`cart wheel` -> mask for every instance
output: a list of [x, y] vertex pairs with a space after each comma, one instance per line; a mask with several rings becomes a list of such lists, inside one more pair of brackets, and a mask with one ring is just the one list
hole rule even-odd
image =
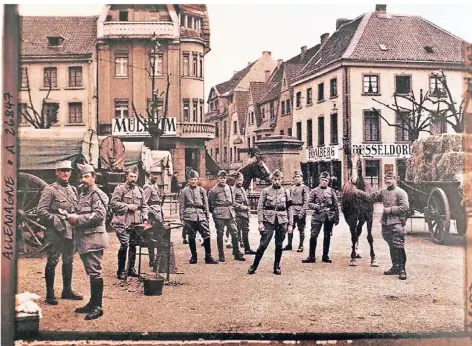
[[427, 205], [428, 215], [427, 220], [429, 231], [432, 237], [433, 242], [440, 244], [444, 244], [450, 229], [450, 210], [448, 200], [446, 195], [444, 191], [440, 188], [434, 187], [431, 191], [428, 198]]
[[42, 225], [40, 220], [36, 213], [36, 208], [40, 198], [42, 190], [47, 186], [47, 183], [35, 176], [27, 173], [21, 173], [20, 171], [18, 178], [17, 205], [17, 219], [18, 235], [22, 237], [20, 240], [24, 253], [30, 252], [34, 249], [38, 250], [44, 246], [44, 239], [46, 227]]
[[456, 220], [456, 228], [457, 232], [460, 236], [464, 236], [466, 234], [468, 221], [468, 217], [467, 213], [464, 207], [464, 212], [459, 214], [457, 219]]

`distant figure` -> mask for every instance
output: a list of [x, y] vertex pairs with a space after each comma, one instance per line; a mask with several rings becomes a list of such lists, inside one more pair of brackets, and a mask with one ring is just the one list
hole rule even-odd
[[172, 177], [171, 182], [171, 193], [175, 193], [179, 194], [180, 192], [180, 188], [181, 188], [180, 184], [178, 180], [178, 175], [180, 174], [176, 171], [175, 171]]

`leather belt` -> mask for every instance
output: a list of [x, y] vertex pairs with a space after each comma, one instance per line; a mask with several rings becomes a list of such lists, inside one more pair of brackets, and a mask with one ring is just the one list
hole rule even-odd
[[263, 209], [266, 210], [282, 211], [286, 211], [286, 208], [284, 207], [275, 207], [267, 206]]

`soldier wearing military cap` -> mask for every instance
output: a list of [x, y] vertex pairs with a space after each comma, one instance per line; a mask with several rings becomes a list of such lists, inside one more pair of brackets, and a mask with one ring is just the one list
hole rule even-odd
[[210, 213], [211, 211], [217, 232], [217, 243], [219, 255], [219, 262], [225, 262], [224, 245], [224, 241], [223, 241], [225, 226], [231, 234], [232, 241], [233, 255], [235, 260], [241, 261], [245, 260], [239, 249], [238, 231], [235, 219], [236, 215], [234, 206], [235, 198], [233, 189], [227, 184], [227, 171], [222, 170], [217, 173], [218, 180], [217, 184], [210, 190], [208, 196]]
[[116, 187], [111, 198], [110, 205], [114, 213], [111, 224], [115, 231], [120, 242], [120, 248], [118, 252], [118, 264], [117, 275], [118, 279], [122, 280], [126, 278], [126, 274], [125, 270], [129, 246], [128, 271], [127, 276], [137, 277], [138, 275], [134, 268], [136, 256], [136, 247], [129, 244], [130, 238], [130, 234], [126, 229], [133, 223], [139, 224], [147, 222], [149, 209], [144, 199], [144, 191], [137, 185], [138, 175], [138, 171], [136, 166], [131, 166], [126, 173], [126, 182]]
[[85, 188], [81, 190], [78, 199], [77, 212], [73, 214], [68, 214], [68, 221], [75, 227], [78, 251], [84, 265], [85, 271], [89, 275], [91, 296], [89, 301], [86, 305], [75, 310], [78, 313], [86, 313], [85, 319], [90, 320], [98, 318], [103, 315], [102, 301], [103, 291], [102, 262], [104, 249], [108, 247], [108, 235], [106, 229], [105, 223], [109, 199], [107, 195], [95, 185], [95, 171], [92, 165], [85, 165], [77, 164], [81, 181]]
[[317, 244], [317, 239], [322, 227], [324, 232], [322, 261], [326, 263], [332, 263], [332, 261], [329, 257], [329, 249], [333, 226], [339, 224], [339, 210], [337, 197], [334, 189], [328, 186], [330, 179], [330, 174], [327, 172], [322, 172], [319, 177], [320, 185], [311, 191], [308, 207], [312, 212], [310, 243], [309, 254], [307, 259], [301, 261], [304, 263], [313, 263], [317, 261], [315, 255]]
[[236, 214], [236, 222], [238, 230], [238, 237], [242, 240], [246, 255], [253, 255], [256, 253], [250, 248], [249, 239], [249, 221], [250, 211], [248, 198], [245, 190], [242, 185], [243, 185], [244, 178], [242, 173], [238, 172], [236, 175], [236, 182], [233, 188], [234, 192], [234, 207]]
[[[295, 170], [293, 177], [295, 183], [289, 188], [292, 201], [294, 222], [294, 228], [297, 227], [300, 235], [300, 239], [299, 246], [296, 252], [303, 252], [303, 245], [305, 237], [306, 215], [308, 207], [308, 203], [310, 195], [310, 190], [303, 182], [303, 173], [299, 170]], [[282, 250], [292, 250], [293, 233], [288, 235], [288, 244]]]
[[210, 264], [217, 264], [218, 262], [214, 260], [211, 254], [210, 234], [209, 223], [209, 216], [208, 197], [206, 191], [202, 187], [198, 186], [198, 172], [191, 170], [188, 175], [189, 181], [187, 186], [180, 192], [179, 201], [179, 213], [181, 221], [183, 224], [188, 236], [188, 242], [191, 253], [191, 258], [189, 262], [191, 264], [197, 263], [196, 234], [198, 231], [204, 240], [203, 244], [205, 249], [205, 263]]
[[75, 213], [78, 200], [77, 189], [69, 184], [72, 168], [71, 161], [58, 161], [55, 166], [56, 181], [43, 190], [36, 209], [38, 215], [43, 221], [47, 228], [45, 233], [46, 239], [49, 244], [47, 255], [47, 263], [45, 268], [46, 294], [46, 303], [50, 305], [57, 305], [58, 302], [54, 292], [55, 269], [62, 254], [62, 269], [63, 289], [61, 299], [81, 300], [83, 297], [73, 291], [71, 287], [73, 267], [74, 241], [74, 231], [72, 226], [68, 221], [66, 217], [67, 213]]
[[292, 203], [289, 190], [281, 186], [283, 175], [281, 171], [275, 170], [270, 177], [272, 185], [263, 190], [259, 199], [258, 206], [258, 213], [259, 231], [261, 235], [260, 245], [256, 252], [254, 262], [248, 270], [248, 274], [254, 274], [256, 271], [266, 249], [270, 242], [275, 232], [275, 258], [274, 262], [273, 273], [277, 275], [281, 275], [280, 262], [282, 254], [282, 246], [286, 233], [292, 233], [293, 227], [293, 215], [291, 203]]
[[374, 200], [383, 202], [383, 212], [381, 218], [382, 232], [382, 236], [389, 246], [391, 259], [392, 263], [392, 267], [384, 272], [385, 275], [399, 275], [399, 279], [406, 280], [407, 277], [405, 267], [406, 262], [405, 241], [405, 232], [404, 228], [406, 221], [406, 215], [409, 209], [409, 202], [407, 193], [401, 188], [396, 185], [396, 177], [393, 171], [386, 171], [384, 177], [385, 189], [379, 189], [374, 191], [372, 195], [356, 188], [357, 194]]

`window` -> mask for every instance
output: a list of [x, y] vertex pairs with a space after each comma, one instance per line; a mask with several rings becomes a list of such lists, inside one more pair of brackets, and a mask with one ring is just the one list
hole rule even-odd
[[119, 21], [128, 21], [128, 11], [119, 11]]
[[24, 124], [27, 123], [26, 119], [24, 115], [27, 111], [27, 103], [18, 103], [17, 114], [18, 112], [18, 121], [20, 124]]
[[269, 104], [270, 110], [270, 118], [274, 118], [275, 117], [274, 102], [270, 102], [270, 106]]
[[154, 109], [151, 107], [153, 107], [152, 103], [152, 99], [148, 99], [147, 101], [148, 105], [148, 109], [149, 113], [153, 118], [157, 118], [163, 115], [163, 98], [156, 98], [156, 104]]
[[286, 114], [290, 114], [291, 112], [291, 101], [292, 100], [288, 99], [286, 101]]
[[398, 94], [408, 94], [411, 90], [411, 76], [395, 76], [395, 92]]
[[180, 26], [185, 26], [185, 21], [186, 15], [184, 13], [180, 13]]
[[[255, 147], [256, 138], [254, 135], [252, 138], [253, 147]], [[258, 139], [260, 138], [259, 136]]]
[[217, 162], [218, 162], [220, 154], [220, 148], [215, 148], [215, 158]]
[[215, 137], [219, 137], [219, 125], [217, 122], [215, 125]]
[[287, 132], [288, 136], [290, 136], [291, 138], [292, 134], [292, 128], [288, 128]]
[[185, 121], [189, 122], [190, 120], [189, 99], [184, 99], [183, 102], [183, 115], [184, 121]]
[[254, 111], [251, 112], [250, 120], [250, 124], [254, 124], [255, 120], [254, 113]]
[[118, 77], [127, 77], [128, 75], [128, 53], [126, 52], [116, 52], [115, 55], [115, 76]]
[[334, 113], [330, 115], [330, 144], [338, 144], [338, 117], [337, 113]]
[[284, 130], [280, 130], [280, 135], [284, 135]]
[[193, 104], [192, 113], [193, 117], [192, 120], [193, 122], [197, 122], [198, 120], [198, 101], [194, 100], [193, 99]]
[[69, 67], [69, 87], [82, 87], [83, 84], [82, 79], [82, 67], [78, 66], [80, 67]]
[[324, 83], [320, 83], [319, 85], [318, 83], [318, 102], [320, 102], [324, 100]]
[[434, 51], [434, 50], [432, 46], [424, 46], [425, 51], [430, 54], [435, 52]]
[[302, 124], [301, 122], [297, 122], [296, 125], [296, 131], [297, 139], [301, 141], [302, 139]]
[[53, 123], [58, 121], [57, 115], [59, 108], [59, 104], [57, 103], [46, 103], [45, 105], [44, 114], [46, 117], [48, 121], [48, 122]]
[[366, 179], [371, 185], [374, 189], [378, 189], [381, 185], [380, 184], [380, 160], [366, 160], [365, 163], [365, 171]]
[[296, 107], [299, 108], [301, 107], [301, 92], [297, 92], [296, 95]]
[[223, 128], [224, 138], [228, 137], [227, 136], [227, 123], [226, 119], [223, 123], [224, 129]]
[[189, 60], [189, 53], [184, 53], [183, 56], [183, 75], [185, 76], [189, 76], [190, 71]]
[[324, 117], [319, 117], [318, 120], [318, 145], [321, 146], [325, 145], [324, 130]]
[[439, 134], [446, 133], [447, 131], [447, 124], [445, 120], [443, 119], [440, 120], [435, 122], [431, 122], [430, 127], [430, 132], [435, 135], [435, 134]]
[[285, 101], [281, 101], [281, 115], [285, 115]]
[[396, 127], [395, 126], [396, 132], [396, 141], [410, 141], [409, 132], [406, 128], [408, 128], [408, 123], [412, 121], [409, 117], [409, 112], [400, 112], [396, 114], [396, 124], [401, 126], [404, 128]]
[[379, 76], [377, 75], [364, 75], [363, 80], [363, 93], [366, 94], [375, 94], [379, 93]]
[[82, 103], [80, 102], [75, 102], [73, 103], [69, 103], [69, 123], [74, 124], [81, 124], [83, 120], [82, 119]]
[[313, 134], [312, 123], [312, 119], [308, 119], [310, 120], [307, 120], [307, 124], [306, 145], [310, 147], [314, 146], [313, 145]]
[[308, 88], [306, 92], [306, 103], [307, 105], [311, 105], [312, 103], [312, 88]]
[[59, 47], [63, 45], [64, 39], [63, 37], [59, 36], [50, 36], [52, 37], [48, 37], [48, 46], [53, 47]]
[[232, 148], [229, 148], [229, 162], [232, 162], [233, 160], [233, 152]]
[[373, 111], [364, 111], [364, 140], [365, 142], [374, 141], [380, 141], [380, 139], [379, 116]]
[[49, 87], [53, 88], [57, 88], [57, 68], [55, 67], [47, 67], [45, 68], [44, 69], [44, 87], [49, 88]]
[[199, 104], [200, 110], [200, 122], [203, 122], [203, 115], [204, 111], [203, 104], [204, 100], [200, 100], [200, 106]]
[[250, 148], [251, 146], [251, 138], [249, 137], [247, 137], [247, 147]]
[[262, 119], [265, 119], [265, 107], [261, 107], [261, 113]]
[[115, 118], [125, 118], [129, 117], [129, 101], [127, 100], [116, 100], [115, 103]]
[[237, 121], [233, 121], [233, 134], [235, 134], [236, 136], [237, 132]]
[[192, 76], [197, 76], [198, 68], [198, 57], [196, 53], [192, 54]]
[[338, 96], [337, 91], [337, 78], [334, 78], [330, 80], [330, 98], [333, 98]]
[[223, 156], [223, 162], [227, 162], [227, 149], [228, 148], [224, 147], [223, 154], [224, 158]]
[[203, 55], [200, 54], [199, 59], [199, 77], [202, 78], [203, 78]]
[[213, 157], [213, 148], [210, 148], [210, 156]]
[[27, 75], [28, 72], [27, 67], [22, 67], [21, 70], [21, 89], [25, 89], [28, 88], [28, 84]]
[[155, 71], [155, 76], [162, 76], [163, 74], [163, 58], [162, 54], [158, 54], [157, 53], [155, 62], [155, 66], [154, 73]]
[[430, 88], [429, 89], [430, 94], [435, 97], [442, 97], [446, 96], [446, 91], [441, 81], [437, 76], [433, 75], [430, 76], [429, 84]]
[[467, 92], [471, 93], [472, 91], [472, 78], [466, 78], [467, 90]]

